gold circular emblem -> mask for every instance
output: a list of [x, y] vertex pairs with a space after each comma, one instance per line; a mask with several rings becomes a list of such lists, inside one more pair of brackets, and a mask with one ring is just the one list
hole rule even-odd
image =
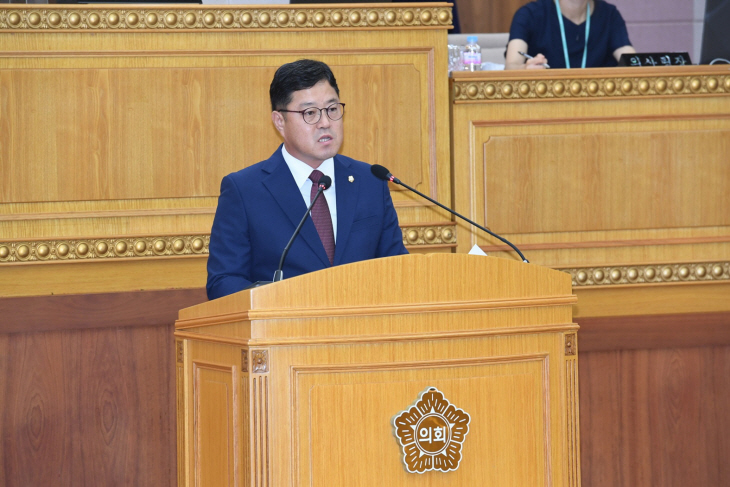
[[416, 446], [424, 453], [430, 455], [435, 455], [443, 451], [448, 444], [448, 435], [450, 432], [449, 425], [442, 415], [436, 413], [425, 415], [420, 419], [415, 428], [416, 436]]
[[446, 472], [458, 469], [462, 457], [461, 448], [469, 429], [470, 415], [451, 404], [437, 388], [431, 387], [422, 392], [416, 404], [403, 411], [393, 419], [395, 433], [403, 450], [403, 461], [409, 473], [422, 473], [432, 470]]

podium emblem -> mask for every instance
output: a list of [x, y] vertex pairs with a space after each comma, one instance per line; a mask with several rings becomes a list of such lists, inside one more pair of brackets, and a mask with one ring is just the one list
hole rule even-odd
[[462, 444], [469, 430], [470, 415], [451, 404], [437, 388], [430, 387], [423, 391], [414, 405], [401, 413], [393, 419], [395, 434], [403, 450], [403, 460], [408, 472], [421, 474], [431, 470], [445, 472], [456, 470], [460, 465]]

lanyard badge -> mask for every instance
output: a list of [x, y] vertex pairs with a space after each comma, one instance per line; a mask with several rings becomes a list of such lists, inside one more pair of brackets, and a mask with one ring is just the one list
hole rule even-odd
[[[566, 68], [571, 68], [570, 63], [566, 39], [562, 13], [559, 0], [555, 0], [560, 28], [561, 32], [562, 42], [566, 66]], [[581, 68], [586, 68], [587, 50], [588, 40], [590, 29], [590, 2], [587, 3], [585, 42]]]

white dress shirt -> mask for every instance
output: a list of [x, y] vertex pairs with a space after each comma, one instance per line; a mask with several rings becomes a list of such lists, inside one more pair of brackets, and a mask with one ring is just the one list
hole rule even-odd
[[[314, 169], [310, 166], [288, 153], [285, 147], [282, 144], [282, 154], [286, 163], [290, 170], [299, 189], [307, 207], [311, 204], [310, 196], [313, 182], [308, 178]], [[332, 185], [319, 198], [326, 198], [331, 216], [335, 243], [337, 238], [337, 219], [336, 196], [334, 165], [334, 158], [329, 158], [323, 162], [316, 169], [328, 176], [332, 179]]]

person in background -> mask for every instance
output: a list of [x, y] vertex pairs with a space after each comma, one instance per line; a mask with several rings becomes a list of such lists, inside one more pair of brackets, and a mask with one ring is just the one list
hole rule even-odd
[[635, 52], [630, 42], [625, 22], [615, 6], [602, 0], [537, 0], [523, 6], [515, 13], [510, 30], [510, 37], [507, 47], [505, 69], [605, 67], [616, 66], [621, 54]]

